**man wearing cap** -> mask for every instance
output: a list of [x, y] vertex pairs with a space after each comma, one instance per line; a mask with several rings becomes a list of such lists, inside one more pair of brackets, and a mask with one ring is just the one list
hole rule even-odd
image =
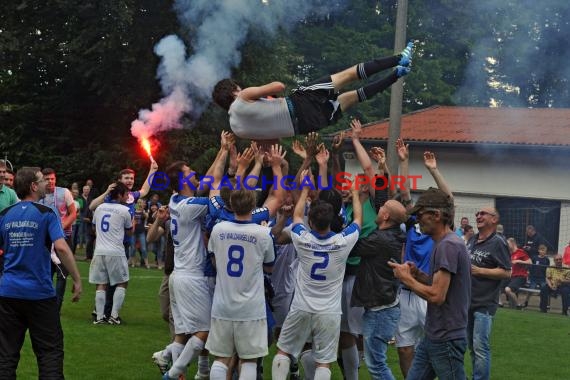
[[400, 202], [393, 200], [389, 200], [379, 209], [376, 220], [378, 228], [365, 238], [361, 238], [349, 255], [361, 257], [352, 293], [351, 306], [364, 307], [364, 313], [362, 319], [362, 330], [364, 341], [365, 362], [372, 378], [389, 379], [395, 379], [386, 362], [386, 354], [388, 343], [393, 337], [398, 325], [400, 314], [398, 294], [399, 282], [388, 264], [389, 261], [400, 262], [401, 253], [406, 237], [399, 225], [406, 220], [406, 210]]
[[494, 207], [484, 207], [475, 214], [477, 226], [479, 232], [468, 241], [467, 248], [471, 258], [472, 283], [471, 298], [471, 304], [469, 310], [468, 337], [473, 367], [473, 380], [490, 379], [490, 364], [491, 360], [490, 339], [492, 321], [497, 309], [502, 280], [511, 277], [511, 262], [507, 243], [504, 237], [496, 232], [496, 228], [499, 221], [499, 214]]
[[434, 246], [430, 260], [430, 274], [423, 273], [411, 262], [400, 264], [389, 262], [394, 271], [395, 276], [408, 288], [428, 302], [424, 337], [417, 348], [407, 380], [437, 378], [441, 379], [465, 379], [464, 356], [467, 344], [467, 316], [471, 290], [470, 260], [464, 242], [450, 229], [453, 219], [454, 205], [451, 197], [440, 189], [430, 188], [420, 197], [410, 213], [416, 216], [422, 231], [434, 239]]
[[[413, 361], [415, 349], [420, 342], [424, 335], [427, 309], [427, 301], [406, 287], [401, 285], [399, 296], [401, 314], [395, 337], [399, 360], [400, 368], [405, 379]], [[434, 244], [433, 239], [422, 231], [416, 217], [411, 215], [406, 222], [406, 242], [402, 262], [408, 261], [414, 263], [417, 268], [426, 274], [430, 272], [430, 259]], [[406, 178], [404, 187], [400, 189], [402, 204], [409, 210], [413, 209], [409, 179], [409, 145], [399, 138], [396, 143], [397, 151], [400, 162], [400, 175]], [[423, 154], [424, 165], [436, 183], [438, 188], [453, 199], [453, 195], [450, 188], [438, 168], [436, 157], [433, 152], [427, 151]]]

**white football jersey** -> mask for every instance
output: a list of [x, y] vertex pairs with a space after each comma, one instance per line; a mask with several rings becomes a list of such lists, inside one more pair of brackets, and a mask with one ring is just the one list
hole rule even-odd
[[291, 309], [297, 309], [313, 313], [341, 313], [341, 293], [347, 258], [350, 252], [358, 240], [360, 229], [357, 224], [352, 223], [341, 232], [336, 234], [332, 232], [324, 236], [319, 236], [316, 232], [308, 230], [303, 224], [295, 224], [292, 229], [291, 238], [296, 249], [299, 261], [296, 277], [295, 295], [292, 302]]
[[123, 243], [125, 235], [125, 230], [132, 228], [132, 219], [128, 207], [118, 203], [104, 203], [97, 207], [93, 215], [93, 223], [96, 228], [96, 237], [94, 255], [109, 256], [125, 256], [125, 249]]
[[271, 264], [275, 259], [273, 240], [270, 232], [270, 228], [261, 226], [252, 222], [232, 221], [234, 222], [224, 221], [215, 225], [211, 233], [208, 245], [208, 251], [214, 253], [217, 273], [211, 316], [214, 318], [241, 321], [259, 320], [266, 317], [263, 269], [263, 264]]
[[207, 255], [201, 228], [202, 218], [207, 214], [209, 201], [207, 197], [189, 197], [178, 195], [173, 195], [170, 200], [169, 208], [171, 219], [171, 232], [174, 248], [174, 271], [197, 276], [204, 276], [204, 271], [207, 258]]

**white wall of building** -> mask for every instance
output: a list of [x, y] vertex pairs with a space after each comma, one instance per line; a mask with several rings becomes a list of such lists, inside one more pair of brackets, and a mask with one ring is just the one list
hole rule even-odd
[[[559, 252], [563, 252], [563, 247], [567, 245], [570, 238], [570, 167], [567, 154], [561, 154], [555, 150], [535, 154], [531, 151], [507, 151], [496, 145], [479, 151], [437, 147], [432, 148], [436, 155], [438, 167], [454, 194], [456, 203], [456, 225], [464, 214], [473, 222], [475, 209], [484, 205], [494, 205], [494, 197], [513, 197], [532, 198], [562, 201], [559, 241]], [[417, 190], [423, 190], [436, 185], [423, 163], [423, 149], [410, 147], [410, 175], [422, 175], [417, 182]], [[347, 159], [345, 163], [345, 170], [350, 173], [362, 173], [357, 159]]]
[[570, 240], [570, 202], [563, 202], [561, 206], [560, 225], [559, 234], [559, 238], [558, 253], [563, 254], [565, 248], [568, 244]]

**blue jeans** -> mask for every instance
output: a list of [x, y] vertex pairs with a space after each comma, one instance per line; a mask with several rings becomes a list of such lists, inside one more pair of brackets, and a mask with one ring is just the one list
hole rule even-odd
[[467, 331], [473, 370], [472, 380], [482, 380], [490, 378], [491, 358], [490, 338], [493, 316], [486, 312], [475, 312], [469, 314]]
[[132, 257], [136, 256], [136, 242], [140, 243], [139, 244], [139, 248], [140, 254], [142, 260], [146, 260], [147, 258], [146, 234], [146, 233], [147, 232], [143, 231], [142, 232], [138, 232], [134, 234], [135, 244], [133, 244], [134, 248], [133, 249], [133, 253]]
[[442, 342], [435, 342], [426, 337], [424, 338], [417, 347], [411, 368], [408, 373], [406, 380], [431, 380], [437, 378], [441, 380], [466, 380], [464, 366], [464, 356], [467, 344], [467, 340], [463, 338]]
[[393, 307], [376, 311], [365, 309], [362, 319], [362, 328], [364, 343], [364, 352], [365, 362], [372, 379], [386, 380], [393, 380], [395, 379], [391, 371], [386, 362], [387, 358], [386, 354], [389, 341], [394, 337], [400, 316], [400, 310], [399, 305]]

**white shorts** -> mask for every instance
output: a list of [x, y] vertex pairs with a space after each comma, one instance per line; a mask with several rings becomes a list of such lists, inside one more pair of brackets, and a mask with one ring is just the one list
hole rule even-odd
[[399, 302], [401, 314], [396, 333], [396, 347], [405, 347], [416, 346], [420, 342], [424, 335], [426, 315], [427, 311], [427, 301], [416, 294], [412, 291], [401, 288], [399, 296]]
[[351, 307], [350, 305], [352, 297], [352, 292], [356, 276], [350, 275], [344, 278], [342, 286], [342, 293], [341, 302], [342, 314], [340, 331], [357, 336], [362, 334], [362, 317], [364, 313], [364, 307]]
[[173, 272], [170, 276], [169, 281], [169, 285], [171, 309], [174, 321], [175, 334], [193, 334], [200, 331], [209, 331], [212, 302], [213, 294], [208, 277], [199, 277]]
[[89, 283], [98, 285], [105, 284], [109, 284], [113, 286], [117, 284], [125, 283], [129, 281], [129, 273], [128, 264], [126, 256], [113, 256], [95, 255], [91, 261], [89, 271]]
[[214, 356], [227, 358], [232, 357], [236, 353], [242, 359], [251, 359], [263, 357], [268, 354], [267, 323], [267, 319], [263, 319], [250, 321], [235, 321], [212, 318], [210, 330], [205, 347]]
[[275, 322], [275, 327], [282, 327], [286, 317], [290, 309], [290, 308], [294, 293], [287, 293], [283, 292], [279, 293], [276, 293], [271, 303], [273, 308], [273, 315]]
[[316, 362], [325, 364], [337, 361], [337, 353], [340, 334], [340, 322], [341, 316], [338, 314], [319, 314], [311, 313], [299, 310], [291, 310], [287, 316], [282, 329], [280, 335], [277, 345], [278, 348], [294, 357], [298, 358], [306, 342], [312, 337], [312, 351]]

